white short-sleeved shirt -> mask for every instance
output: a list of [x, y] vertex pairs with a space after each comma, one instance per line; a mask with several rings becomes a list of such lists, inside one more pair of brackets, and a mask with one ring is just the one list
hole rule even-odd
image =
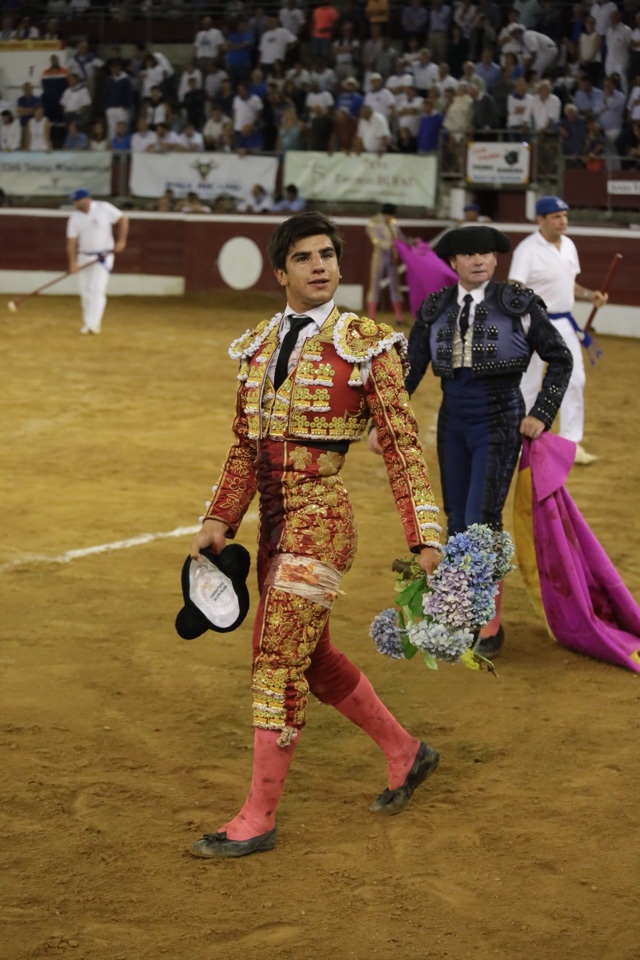
[[112, 226], [124, 216], [121, 211], [109, 202], [92, 200], [87, 213], [77, 209], [72, 213], [67, 223], [67, 238], [78, 238], [79, 253], [90, 254], [113, 250], [114, 243]]
[[294, 43], [297, 39], [296, 35], [283, 27], [277, 27], [272, 30], [267, 31], [263, 34], [259, 44], [260, 63], [267, 65], [272, 65], [276, 60], [280, 60], [284, 61], [287, 51], [288, 45]]
[[379, 152], [382, 148], [382, 139], [391, 137], [388, 122], [382, 113], [373, 112], [368, 120], [362, 117], [358, 120], [357, 133], [358, 137], [361, 139], [365, 152]]
[[262, 100], [256, 95], [251, 95], [246, 100], [237, 94], [233, 101], [234, 128], [237, 132], [241, 132], [245, 126], [253, 126], [262, 112], [263, 106]]
[[533, 289], [535, 293], [541, 297], [550, 313], [564, 313], [573, 311], [575, 296], [575, 279], [581, 271], [577, 250], [572, 240], [566, 236], [562, 235], [559, 249], [553, 244], [544, 239], [540, 231], [536, 231], [518, 244], [514, 251], [508, 275], [510, 280], [516, 280]]
[[216, 28], [212, 28], [208, 30], [201, 30], [197, 32], [194, 43], [195, 55], [197, 59], [216, 59], [225, 42], [225, 38], [221, 31]]

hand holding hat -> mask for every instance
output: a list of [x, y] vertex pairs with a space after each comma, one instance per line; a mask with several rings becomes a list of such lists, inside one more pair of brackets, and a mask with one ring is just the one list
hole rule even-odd
[[246, 581], [250, 567], [250, 554], [241, 544], [229, 544], [218, 555], [207, 549], [200, 550], [200, 562], [189, 556], [184, 562], [181, 575], [184, 606], [178, 613], [175, 624], [177, 633], [184, 639], [194, 639], [210, 629], [217, 632], [230, 632], [242, 624], [249, 610], [249, 596]]

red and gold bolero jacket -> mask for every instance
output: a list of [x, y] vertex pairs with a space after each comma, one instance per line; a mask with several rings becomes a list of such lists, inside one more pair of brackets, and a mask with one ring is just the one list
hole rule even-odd
[[276, 392], [267, 374], [269, 363], [278, 346], [279, 314], [238, 338], [230, 347], [230, 356], [240, 362], [236, 415], [233, 428], [236, 437], [204, 517], [224, 520], [234, 534], [256, 491], [254, 465], [260, 440], [320, 443], [363, 439], [370, 417], [375, 422], [392, 490], [410, 548], [415, 551], [426, 545], [439, 546], [438, 508], [435, 504], [407, 392], [404, 387], [406, 359], [406, 339], [390, 327], [350, 313], [341, 314], [334, 308], [319, 332], [306, 340], [295, 368]]

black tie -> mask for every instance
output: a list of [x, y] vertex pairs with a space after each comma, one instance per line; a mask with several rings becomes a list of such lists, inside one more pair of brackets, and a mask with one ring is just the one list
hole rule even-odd
[[305, 326], [313, 321], [310, 317], [303, 315], [299, 316], [291, 315], [289, 318], [290, 324], [290, 328], [283, 339], [276, 365], [274, 377], [274, 386], [277, 391], [288, 376], [288, 366], [290, 358], [297, 341], [299, 333]]
[[460, 330], [460, 334], [463, 341], [465, 340], [469, 327], [470, 306], [473, 299], [471, 294], [467, 293], [464, 297], [462, 310], [460, 316], [459, 322]]

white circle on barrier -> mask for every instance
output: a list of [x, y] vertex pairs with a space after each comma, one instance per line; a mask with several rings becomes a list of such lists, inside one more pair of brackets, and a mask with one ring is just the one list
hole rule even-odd
[[246, 237], [235, 237], [225, 242], [221, 248], [218, 259], [218, 269], [223, 280], [230, 288], [239, 290], [246, 289], [254, 286], [260, 277], [263, 269], [263, 258], [259, 247], [254, 241]]

